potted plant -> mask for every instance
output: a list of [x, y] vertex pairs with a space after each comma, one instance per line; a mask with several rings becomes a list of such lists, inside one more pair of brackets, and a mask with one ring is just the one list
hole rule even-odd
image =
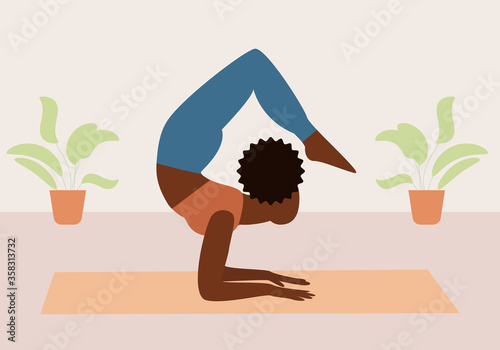
[[[95, 174], [88, 174], [83, 177], [77, 187], [77, 172], [82, 160], [88, 158], [99, 144], [108, 141], [119, 141], [118, 135], [108, 130], [97, 130], [97, 125], [92, 123], [85, 124], [77, 128], [70, 136], [66, 145], [66, 155], [62, 151], [55, 133], [58, 110], [56, 102], [48, 97], [40, 97], [42, 105], [42, 118], [40, 126], [40, 132], [42, 139], [57, 149], [68, 173], [64, 175], [60, 160], [48, 149], [37, 144], [25, 143], [10, 148], [6, 153], [19, 156], [15, 161], [30, 170], [52, 188], [50, 194], [54, 219], [58, 224], [67, 225], [77, 224], [81, 221], [86, 191], [80, 189], [80, 185], [90, 183], [108, 189], [113, 188], [119, 180], [109, 180]], [[64, 186], [64, 190], [59, 190], [54, 178], [47, 168], [52, 171], [60, 177]]]
[[[439, 101], [437, 107], [437, 115], [439, 127], [439, 134], [433, 151], [428, 155], [429, 148], [427, 140], [421, 131], [412, 125], [404, 123], [398, 125], [397, 130], [386, 130], [377, 135], [376, 141], [387, 141], [396, 144], [415, 167], [418, 181], [414, 181], [409, 174], [399, 174], [385, 180], [376, 180], [378, 185], [385, 190], [404, 183], [412, 183], [415, 189], [409, 191], [412, 216], [415, 223], [420, 224], [436, 224], [440, 221], [445, 191], [441, 189], [462, 172], [481, 160], [476, 157], [470, 157], [488, 153], [484, 148], [474, 144], [467, 143], [459, 144], [449, 147], [441, 153], [432, 166], [431, 179], [427, 181], [426, 174], [429, 163], [440, 145], [448, 142], [453, 138], [455, 131], [452, 109], [454, 97], [446, 97]], [[441, 177], [436, 190], [431, 190], [432, 181], [440, 172], [455, 161], [459, 161], [447, 169]]]

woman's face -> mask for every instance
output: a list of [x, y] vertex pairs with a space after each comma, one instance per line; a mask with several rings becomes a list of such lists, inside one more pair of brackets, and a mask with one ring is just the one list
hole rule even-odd
[[273, 212], [271, 221], [276, 224], [286, 224], [292, 221], [296, 216], [298, 212], [299, 206], [299, 192], [293, 192], [291, 199], [284, 199], [282, 203], [274, 202], [270, 207]]

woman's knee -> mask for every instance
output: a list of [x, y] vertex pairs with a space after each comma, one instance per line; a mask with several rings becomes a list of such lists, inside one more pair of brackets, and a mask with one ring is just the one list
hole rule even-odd
[[270, 61], [264, 53], [257, 49], [253, 49], [245, 54], [244, 57], [250, 62], [252, 66], [264, 66], [270, 64]]

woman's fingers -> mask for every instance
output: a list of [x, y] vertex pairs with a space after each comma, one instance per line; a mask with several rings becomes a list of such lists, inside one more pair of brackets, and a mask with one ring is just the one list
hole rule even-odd
[[304, 279], [291, 277], [283, 275], [279, 275], [277, 274], [280, 278], [281, 281], [288, 283], [300, 285], [309, 285], [310, 283]]
[[309, 285], [310, 283], [304, 279], [301, 279], [289, 277], [286, 277], [282, 279], [283, 282], [295, 284], [300, 285]]
[[304, 293], [300, 293], [299, 295], [304, 298], [311, 299], [316, 295], [314, 294], [313, 294], [307, 291], [304, 291]]
[[279, 279], [272, 279], [271, 282], [281, 287], [284, 287], [284, 284], [282, 282], [281, 283]]
[[309, 291], [293, 289], [286, 288], [282, 288], [281, 290], [283, 294], [278, 296], [280, 296], [281, 297], [299, 301], [302, 301], [306, 299], [312, 299], [315, 295], [309, 292]]

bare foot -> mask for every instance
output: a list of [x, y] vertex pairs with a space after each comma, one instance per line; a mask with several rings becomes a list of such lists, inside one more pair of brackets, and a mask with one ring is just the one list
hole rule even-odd
[[304, 141], [305, 151], [307, 156], [310, 160], [322, 162], [356, 174], [356, 171], [353, 167], [318, 131], [316, 131]]

